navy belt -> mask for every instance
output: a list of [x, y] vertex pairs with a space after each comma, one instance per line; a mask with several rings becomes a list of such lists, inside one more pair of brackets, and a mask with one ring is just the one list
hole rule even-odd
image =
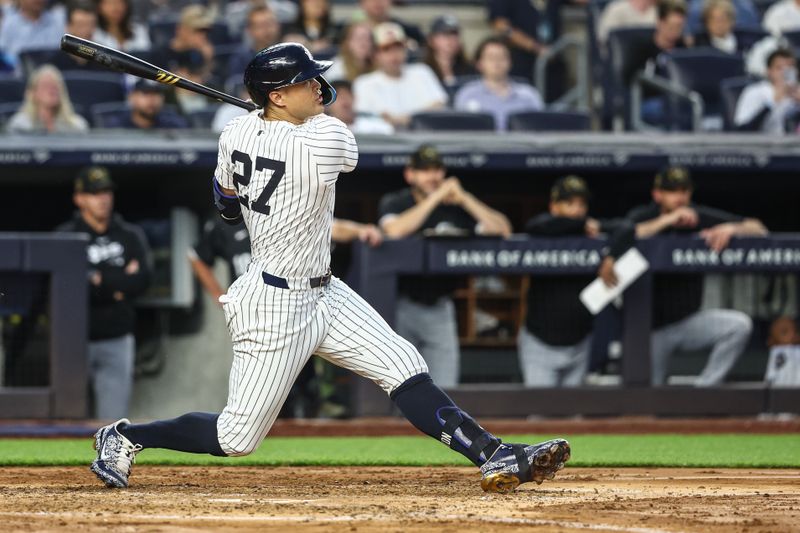
[[[284, 289], [289, 289], [290, 287], [289, 280], [280, 277], [274, 276], [266, 272], [262, 272], [263, 281], [268, 285]], [[329, 270], [325, 275], [318, 277], [308, 278], [308, 288], [314, 288], [327, 286], [330, 282], [331, 278], [331, 274]], [[303, 288], [305, 287], [294, 287], [293, 288]]]

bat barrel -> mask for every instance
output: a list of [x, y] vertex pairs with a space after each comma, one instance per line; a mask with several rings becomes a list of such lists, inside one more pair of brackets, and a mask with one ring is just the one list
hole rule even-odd
[[62, 38], [60, 46], [62, 50], [73, 55], [98, 63], [109, 69], [129, 74], [192, 91], [220, 101], [235, 105], [250, 111], [257, 109], [256, 105], [209, 87], [184, 79], [177, 75], [126, 53], [66, 33]]

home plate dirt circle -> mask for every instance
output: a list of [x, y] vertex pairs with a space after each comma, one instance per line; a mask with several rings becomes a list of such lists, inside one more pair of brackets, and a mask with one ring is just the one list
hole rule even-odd
[[797, 497], [800, 473], [790, 470], [678, 469], [600, 469], [568, 468], [553, 481], [539, 486], [527, 484], [508, 496], [482, 493], [474, 468], [353, 467], [278, 467], [168, 467], [136, 466], [129, 490], [104, 489], [86, 468], [5, 468], [0, 470], [0, 522], [4, 529], [33, 531], [54, 529], [183, 531], [228, 529], [237, 531], [262, 530], [266, 527], [284, 527], [307, 531], [453, 531], [460, 530], [501, 531], [535, 528], [539, 531], [610, 531], [651, 533], [666, 531], [792, 531], [800, 522], [800, 501]]

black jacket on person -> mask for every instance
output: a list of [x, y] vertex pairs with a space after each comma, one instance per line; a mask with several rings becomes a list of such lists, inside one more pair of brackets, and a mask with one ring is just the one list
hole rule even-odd
[[[702, 301], [704, 278], [703, 274], [660, 274], [653, 277], [653, 328], [657, 329], [677, 322], [691, 315], [700, 309]], [[722, 223], [735, 222], [741, 222], [743, 217], [712, 208], [694, 204], [690, 206], [697, 212], [699, 221], [697, 226], [692, 228], [676, 227], [670, 227], [661, 231], [658, 235], [690, 235]], [[628, 213], [627, 218], [634, 224], [652, 220], [661, 215], [660, 207], [654, 202], [648, 205], [640, 206], [633, 209]]]
[[[407, 297], [415, 302], [426, 305], [432, 305], [445, 296], [449, 296], [458, 288], [458, 278], [451, 276], [402, 276], [398, 282], [398, 293]], [[465, 210], [459, 206], [443, 204], [439, 204], [417, 230], [416, 234], [422, 234], [427, 230], [442, 230], [453, 229], [464, 230], [466, 236], [474, 236], [477, 226], [477, 221]], [[399, 215], [416, 206], [417, 202], [410, 188], [406, 188], [401, 190], [385, 194], [380, 200], [378, 209], [379, 221], [385, 217]]]
[[[135, 323], [135, 312], [131, 300], [144, 292], [149, 285], [151, 275], [150, 252], [142, 231], [137, 227], [124, 221], [120, 216], [114, 214], [107, 230], [104, 234], [98, 234], [77, 214], [74, 219], [59, 226], [55, 231], [83, 233], [88, 235], [87, 256], [90, 277], [93, 272], [99, 272], [103, 281], [97, 286], [89, 282], [89, 341], [95, 341], [120, 337], [133, 332]], [[133, 259], [139, 263], [139, 271], [133, 274], [127, 274], [124, 269]], [[115, 297], [115, 293], [122, 293], [122, 299]]]
[[[553, 346], [572, 346], [582, 341], [592, 331], [593, 317], [579, 299], [579, 294], [597, 275], [574, 275], [533, 277], [527, 295], [527, 306], [526, 327], [530, 333], [546, 344]], [[556, 217], [546, 212], [526, 222], [525, 231], [530, 235], [542, 237], [576, 237], [585, 235], [586, 218]], [[634, 244], [634, 225], [624, 219], [600, 220], [601, 232], [609, 234], [609, 256], [617, 258]]]

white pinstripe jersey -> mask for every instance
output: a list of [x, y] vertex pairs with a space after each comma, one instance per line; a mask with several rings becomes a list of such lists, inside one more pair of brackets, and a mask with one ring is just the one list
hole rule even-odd
[[316, 277], [327, 272], [330, 262], [330, 244], [335, 195], [335, 185], [339, 172], [351, 172], [357, 164], [358, 152], [354, 137], [344, 123], [335, 118], [322, 114], [310, 118], [300, 126], [284, 121], [265, 121], [258, 110], [232, 120], [223, 130], [219, 142], [218, 162], [215, 177], [223, 188], [236, 189], [242, 205], [243, 217], [251, 238], [252, 261], [265, 271], [273, 275], [289, 279]]

